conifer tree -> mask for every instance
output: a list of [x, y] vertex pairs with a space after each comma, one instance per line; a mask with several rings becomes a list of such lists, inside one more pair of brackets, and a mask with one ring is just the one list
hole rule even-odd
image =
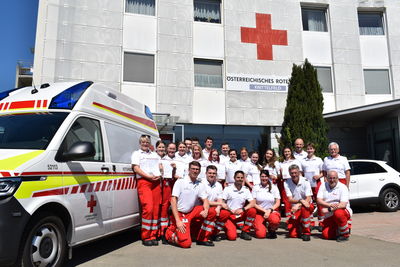
[[329, 127], [326, 123], [323, 117], [323, 100], [322, 89], [317, 78], [317, 71], [306, 58], [304, 64], [300, 65], [293, 64], [288, 93], [287, 100], [282, 127], [280, 142], [281, 149], [286, 145], [294, 147], [294, 141], [298, 138], [303, 139], [305, 144], [312, 141], [316, 147], [315, 154], [323, 158], [327, 153], [328, 139], [327, 134]]

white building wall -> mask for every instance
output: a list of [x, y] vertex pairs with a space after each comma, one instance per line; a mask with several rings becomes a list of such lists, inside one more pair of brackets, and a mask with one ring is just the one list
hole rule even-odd
[[[324, 93], [325, 113], [400, 97], [400, 29], [399, 4], [397, 0], [346, 1], [326, 0], [281, 1], [269, 0], [221, 0], [222, 24], [215, 24], [193, 21], [193, 0], [156, 0], [156, 15], [150, 16], [124, 13], [125, 0], [40, 0], [38, 19], [34, 77], [35, 83], [92, 80], [120, 90], [146, 104], [154, 111], [180, 116], [179, 123], [281, 126], [286, 100], [286, 93], [227, 91], [224, 82], [224, 88], [194, 88], [194, 58], [223, 60], [223, 79], [227, 73], [249, 75], [290, 76], [293, 63], [301, 64], [306, 57], [316, 66], [328, 66], [332, 67], [333, 93]], [[257, 60], [257, 44], [241, 42], [241, 27], [256, 28], [256, 13], [271, 14], [272, 29], [287, 31], [288, 45], [273, 45], [273, 60]], [[130, 52], [155, 54], [155, 84], [123, 82], [123, 51]], [[363, 71], [365, 67], [389, 67], [392, 95], [365, 95]], [[359, 36], [358, 13], [360, 9], [382, 11], [385, 15], [386, 35], [382, 38]], [[303, 5], [326, 8], [328, 33], [305, 32], [302, 27], [301, 9]]]
[[399, 5], [399, 1], [387, 1], [386, 5], [386, 22], [390, 55], [389, 59], [391, 67], [392, 81], [393, 82], [392, 86], [394, 94], [394, 98], [396, 99], [400, 98], [400, 26]]
[[179, 122], [186, 123], [193, 122], [193, 20], [193, 8], [192, 1], [181, 1], [159, 0], [158, 3], [158, 26], [157, 89], [157, 107], [155, 111], [169, 113], [174, 116], [180, 116]]
[[38, 18], [41, 23], [37, 26], [40, 32], [44, 29], [43, 39], [35, 40], [39, 49], [43, 48], [35, 58], [35, 62], [42, 61], [36, 65], [42, 68], [35, 70], [35, 81], [41, 83], [91, 80], [102, 83], [115, 89], [120, 89], [121, 75], [122, 22], [124, 1], [100, 0], [83, 1], [41, 0]]

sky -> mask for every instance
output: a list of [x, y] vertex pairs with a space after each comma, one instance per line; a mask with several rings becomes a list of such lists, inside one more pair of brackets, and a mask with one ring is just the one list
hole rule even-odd
[[35, 41], [37, 20], [38, 6], [39, 0], [2, 0], [2, 14], [0, 17], [0, 23], [1, 27], [0, 34], [0, 92], [9, 89], [15, 88], [15, 83], [17, 60], [29, 60], [33, 61], [34, 56], [30, 51], [30, 47], [35, 47]]

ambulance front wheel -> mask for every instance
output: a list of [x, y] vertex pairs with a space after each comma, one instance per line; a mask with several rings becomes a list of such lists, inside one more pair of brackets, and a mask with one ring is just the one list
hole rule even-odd
[[35, 266], [62, 266], [67, 251], [66, 234], [64, 226], [62, 222], [58, 217], [51, 213], [41, 213], [36, 216], [28, 225], [23, 237], [18, 261], [19, 265], [26, 267]]

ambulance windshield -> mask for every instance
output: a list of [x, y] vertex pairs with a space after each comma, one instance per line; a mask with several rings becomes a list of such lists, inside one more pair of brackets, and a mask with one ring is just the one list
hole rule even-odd
[[60, 126], [69, 113], [59, 112], [53, 112], [55, 113], [39, 114], [23, 114], [0, 116], [0, 149], [26, 149], [45, 150]]

